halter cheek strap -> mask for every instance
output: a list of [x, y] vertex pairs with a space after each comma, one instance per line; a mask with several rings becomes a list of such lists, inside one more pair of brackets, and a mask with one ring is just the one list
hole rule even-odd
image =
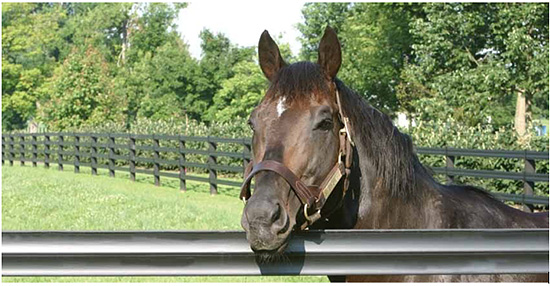
[[318, 220], [321, 216], [321, 211], [326, 201], [342, 178], [344, 176], [344, 181], [341, 202], [349, 186], [349, 177], [350, 177], [354, 143], [351, 139], [349, 125], [349, 120], [344, 114], [341, 105], [339, 93], [335, 86], [340, 120], [344, 126], [339, 132], [339, 152], [337, 162], [327, 175], [319, 187], [315, 186], [308, 186], [289, 169], [282, 163], [272, 160], [264, 160], [255, 165], [251, 161], [247, 166], [244, 175], [245, 179], [241, 188], [240, 198], [245, 202], [251, 197], [250, 185], [252, 178], [258, 173], [262, 171], [269, 171], [277, 173], [280, 176], [288, 183], [301, 202], [304, 207], [304, 215], [306, 222], [300, 229], [304, 229]]

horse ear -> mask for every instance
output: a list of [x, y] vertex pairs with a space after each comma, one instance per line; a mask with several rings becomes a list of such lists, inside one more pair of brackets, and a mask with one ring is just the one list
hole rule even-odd
[[279, 49], [277, 45], [270, 36], [267, 30], [264, 30], [260, 38], [258, 48], [258, 52], [260, 65], [263, 72], [269, 81], [272, 81], [274, 76], [278, 72], [280, 68], [281, 68], [287, 65], [282, 58]]
[[331, 27], [327, 26], [324, 33], [319, 45], [318, 58], [318, 62], [330, 80], [333, 80], [338, 72], [341, 64], [341, 46], [335, 31]]

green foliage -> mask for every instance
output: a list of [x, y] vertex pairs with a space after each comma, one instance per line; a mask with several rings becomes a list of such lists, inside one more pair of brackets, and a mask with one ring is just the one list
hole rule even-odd
[[478, 125], [471, 127], [463, 124], [451, 118], [445, 120], [421, 121], [415, 126], [411, 126], [407, 128], [403, 128], [402, 132], [409, 134], [416, 146], [429, 147], [446, 147], [496, 150], [526, 150], [545, 151], [549, 150], [548, 141], [548, 135], [544, 136], [535, 136], [534, 129], [530, 128], [531, 131], [526, 138], [520, 139], [509, 126], [504, 126], [498, 127], [490, 124]]
[[[173, 118], [185, 118], [185, 113], [187, 109], [184, 103], [187, 96], [195, 92], [194, 80], [196, 76], [197, 63], [189, 54], [186, 47], [180, 40], [176, 44], [169, 43], [156, 49], [154, 57], [149, 52], [144, 56], [134, 72], [132, 70], [132, 75], [137, 76], [138, 80], [133, 81], [134, 86], [126, 86], [132, 89], [141, 89], [138, 91], [134, 91], [134, 95], [142, 97], [134, 104], [137, 108], [137, 116], [141, 118], [148, 118], [155, 120]], [[145, 76], [144, 81], [139, 81], [143, 76]]]
[[374, 106], [389, 114], [397, 111], [398, 105], [396, 94], [396, 88], [400, 81], [400, 74], [406, 58], [410, 54], [412, 38], [409, 32], [409, 24], [418, 9], [417, 4], [350, 3], [306, 3], [302, 11], [306, 23], [297, 25], [302, 34], [302, 44], [301, 57], [306, 60], [317, 61], [317, 46], [326, 26], [330, 25], [338, 33], [342, 48], [342, 54], [343, 60], [341, 69], [338, 75], [346, 84], [363, 96]]
[[265, 94], [267, 86], [267, 82], [257, 63], [253, 62], [240, 62], [234, 66], [235, 75], [232, 77], [222, 82], [221, 87], [213, 98], [213, 103], [209, 110], [208, 118], [212, 121], [223, 122], [230, 122], [234, 121], [236, 117], [247, 118], [254, 108]]
[[252, 133], [246, 119], [235, 118], [230, 122], [213, 122], [209, 124], [191, 119], [178, 120], [174, 119], [160, 120], [153, 120], [146, 118], [139, 118], [128, 129], [124, 123], [114, 122], [110, 122], [100, 125], [89, 123], [85, 123], [77, 127], [69, 127], [63, 130], [70, 132], [86, 132], [109, 133], [153, 134], [181, 135], [190, 136], [200, 136], [204, 137], [208, 136], [228, 138], [236, 138], [251, 137]]
[[209, 108], [213, 103], [213, 99], [215, 95], [222, 87], [222, 82], [234, 76], [235, 74], [234, 66], [240, 62], [245, 61], [252, 61], [254, 54], [254, 47], [241, 48], [231, 43], [229, 39], [220, 33], [216, 34], [205, 28], [200, 34], [202, 53], [202, 57], [199, 63], [199, 76], [195, 78], [196, 90], [196, 94], [186, 96], [184, 103], [187, 107], [187, 112], [191, 118], [206, 120], [210, 120], [209, 116], [202, 117], [203, 114], [207, 113]]
[[177, 17], [179, 10], [184, 8], [188, 5], [185, 3], [177, 3], [174, 5], [167, 3], [142, 3], [135, 9], [139, 11], [139, 18], [135, 13], [127, 25], [126, 37], [129, 37], [129, 41], [131, 45], [131, 49], [129, 49], [129, 58], [130, 62], [137, 61], [141, 54], [149, 52], [154, 54], [158, 48], [164, 46], [169, 43], [176, 43], [179, 39], [174, 22]]
[[517, 92], [525, 94], [529, 106], [528, 113], [533, 119], [548, 118], [548, 50], [548, 3], [429, 3], [418, 4], [390, 3], [307, 3], [302, 10], [304, 21], [297, 26], [302, 34], [301, 59], [316, 61], [318, 43], [326, 25], [332, 26], [338, 33], [342, 46], [343, 62], [339, 77], [377, 108], [391, 115], [398, 111], [405, 111], [411, 116], [423, 121], [450, 117], [469, 126], [490, 123], [500, 126], [508, 125], [513, 121]]
[[30, 119], [36, 114], [36, 103], [39, 99], [38, 90], [46, 77], [50, 76], [54, 65], [56, 52], [60, 44], [60, 40], [57, 36], [60, 24], [64, 17], [59, 5], [40, 3], [5, 3], [2, 7], [2, 124], [3, 130], [11, 130], [23, 128]]
[[[302, 12], [304, 19], [304, 23], [298, 23], [297, 28], [303, 34], [299, 39], [302, 45], [302, 48], [300, 52], [300, 58], [303, 60], [315, 62], [317, 61], [318, 45], [323, 34], [324, 30], [327, 25], [332, 27], [338, 34], [341, 31], [342, 27], [348, 16], [349, 3], [305, 3]], [[345, 44], [346, 39], [340, 37], [340, 40]]]
[[349, 16], [345, 20], [341, 28], [340, 39], [346, 39], [342, 54], [344, 60], [339, 77], [353, 89], [368, 99], [372, 105], [385, 112], [390, 114], [399, 108], [395, 91], [406, 56], [410, 54], [411, 35], [409, 33], [409, 24], [411, 17], [411, 11], [414, 7], [409, 4], [390, 4], [356, 3], [348, 11]]
[[411, 33], [415, 39], [412, 45], [414, 56], [403, 71], [401, 84], [398, 95], [403, 107], [410, 113], [423, 121], [451, 117], [463, 124], [471, 126], [491, 122], [498, 126], [509, 124], [513, 120], [516, 94], [520, 90], [527, 95], [528, 101], [536, 104], [532, 114], [536, 117], [548, 117], [548, 5], [528, 3], [515, 4], [439, 3], [421, 5], [425, 16], [411, 22]]
[[23, 69], [21, 65], [4, 62], [2, 66], [2, 89], [3, 93], [2, 100], [2, 128], [5, 130], [11, 130], [24, 128], [26, 121], [32, 118], [35, 113], [36, 107], [35, 103], [39, 97], [37, 90], [43, 80], [42, 73], [39, 69], [35, 68], [29, 69]]
[[[8, 3], [2, 6], [2, 94], [2, 127], [4, 131], [24, 128], [28, 121], [39, 119], [52, 130], [104, 129], [108, 131], [130, 132], [142, 128], [159, 133], [182, 132], [186, 134], [241, 137], [249, 133], [245, 119], [264, 94], [267, 84], [257, 64], [255, 47], [238, 47], [222, 34], [204, 29], [201, 34], [203, 54], [199, 60], [193, 59], [176, 31], [175, 18], [187, 4], [149, 3]], [[479, 4], [465, 3], [391, 4], [369, 3], [308, 3], [303, 6], [304, 21], [297, 26], [303, 35], [300, 59], [316, 61], [318, 43], [327, 23], [337, 30], [342, 43], [343, 63], [339, 76], [352, 88], [368, 99], [372, 105], [391, 115], [398, 111], [405, 111], [419, 122], [436, 122], [437, 118], [452, 118], [457, 126], [492, 128], [494, 133], [502, 127], [510, 128], [514, 112], [514, 100], [519, 90], [526, 94], [533, 120], [548, 119], [548, 3], [501, 3]], [[280, 43], [281, 54], [289, 62], [296, 61], [287, 43]], [[503, 149], [516, 148], [512, 140], [508, 148]]]
[[[62, 53], [61, 61], [72, 52], [73, 47], [82, 47], [91, 45], [100, 52], [107, 62], [113, 63], [118, 57], [121, 51], [124, 39], [121, 35], [125, 33], [127, 28], [127, 24], [130, 20], [130, 14], [133, 4], [128, 3], [90, 4], [86, 3], [72, 3], [72, 5], [66, 7], [70, 16], [65, 23], [61, 32], [63, 37], [68, 42], [65, 49]], [[70, 14], [73, 10], [75, 14]]]
[[[504, 127], [499, 127], [488, 124], [470, 127], [450, 118], [446, 120], [421, 121], [418, 125], [403, 129], [402, 132], [410, 135], [415, 146], [422, 147], [474, 149], [491, 150], [526, 150], [549, 151], [548, 143], [550, 138], [546, 136], [535, 136], [534, 129], [530, 128], [527, 136], [520, 138], [510, 126]], [[454, 164], [458, 168], [478, 170], [486, 170], [516, 172], [522, 173], [524, 169], [524, 159], [457, 157]], [[479, 179], [468, 177], [459, 177], [454, 181], [459, 184], [468, 184], [481, 187], [490, 191], [517, 194], [523, 194], [523, 183], [519, 181], [513, 181], [498, 179]], [[421, 162], [426, 166], [435, 167], [445, 167], [445, 158], [441, 156], [420, 155]], [[548, 184], [542, 184], [535, 187], [535, 194], [548, 196]], [[536, 164], [536, 173], [549, 173], [548, 161]], [[436, 176], [440, 181], [445, 182], [443, 176]]]
[[[229, 122], [235, 120], [235, 118], [247, 118], [250, 113], [259, 102], [267, 90], [268, 82], [257, 63], [257, 54], [250, 48], [241, 48], [235, 60], [230, 74], [225, 75], [227, 78], [222, 81], [214, 96], [206, 115], [201, 119], [211, 122]], [[288, 43], [280, 43], [279, 47], [282, 56], [285, 61], [289, 63], [296, 61]], [[276, 37], [280, 42], [282, 37], [280, 35]]]
[[[185, 110], [182, 106], [187, 93], [194, 92], [196, 86], [194, 78], [199, 75], [197, 64], [191, 59], [186, 47], [177, 34], [174, 22], [180, 9], [186, 8], [186, 4], [149, 3], [70, 3], [60, 4], [30, 3], [10, 3], [3, 6], [3, 48], [3, 130], [22, 129], [29, 120], [38, 116], [54, 129], [61, 129], [71, 126], [77, 126], [90, 120], [100, 125], [110, 121], [125, 121], [128, 127], [138, 115], [153, 118], [164, 118], [183, 115]], [[66, 95], [61, 89], [68, 89]]]
[[52, 129], [62, 130], [72, 126], [79, 126], [85, 122], [98, 125], [108, 121], [122, 122], [122, 113], [119, 106], [124, 104], [123, 100], [115, 98], [112, 92], [112, 78], [107, 67], [107, 64], [99, 52], [90, 45], [84, 53], [76, 49], [55, 72], [53, 77], [48, 81], [43, 91], [46, 100], [40, 109], [42, 118], [49, 123]]

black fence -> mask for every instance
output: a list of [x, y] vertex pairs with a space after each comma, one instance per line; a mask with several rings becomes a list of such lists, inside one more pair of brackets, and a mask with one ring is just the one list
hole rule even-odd
[[[132, 181], [136, 180], [136, 174], [153, 175], [155, 185], [160, 186], [162, 177], [175, 178], [179, 180], [180, 190], [187, 190], [187, 181], [196, 181], [210, 184], [210, 194], [217, 194], [219, 185], [234, 187], [240, 187], [241, 181], [220, 178], [219, 174], [242, 178], [242, 174], [251, 157], [251, 142], [249, 138], [235, 139], [229, 138], [158, 135], [87, 133], [76, 133], [59, 132], [47, 133], [2, 134], [2, 164], [8, 161], [10, 166], [19, 161], [22, 166], [28, 161], [34, 166], [42, 162], [47, 169], [53, 163], [62, 171], [64, 165], [73, 165], [76, 173], [80, 172], [80, 166], [90, 167], [92, 175], [97, 175], [97, 169], [107, 169], [110, 176], [115, 176], [115, 172], [124, 172], [129, 174]], [[527, 205], [537, 205], [548, 206], [548, 197], [534, 195], [535, 183], [542, 183], [544, 188], [548, 190], [549, 174], [536, 172], [536, 162], [549, 160], [549, 152], [492, 150], [417, 148], [417, 153], [421, 155], [445, 156], [445, 167], [431, 167], [434, 173], [445, 176], [447, 183], [453, 183], [457, 177], [470, 177], [519, 181], [523, 183], [523, 194], [493, 193], [499, 199]], [[486, 157], [520, 159], [524, 162], [523, 172], [463, 169], [455, 167], [455, 158], [468, 156], [475, 157]], [[196, 175], [200, 173], [208, 173], [208, 177]]]

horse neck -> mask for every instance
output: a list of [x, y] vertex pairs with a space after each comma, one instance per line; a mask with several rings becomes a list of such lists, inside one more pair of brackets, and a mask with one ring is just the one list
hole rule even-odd
[[349, 213], [353, 214], [353, 227], [362, 229], [373, 228], [473, 228], [500, 227], [547, 227], [548, 221], [547, 216], [534, 219], [532, 215], [516, 210], [486, 195], [482, 191], [472, 187], [444, 186], [437, 183], [419, 161], [413, 150], [412, 142], [408, 136], [399, 132], [388, 116], [371, 107], [358, 95], [337, 81], [338, 88], [342, 95], [342, 106], [351, 123], [351, 136], [356, 146], [356, 158], [353, 165], [351, 193], [358, 194], [358, 200], [354, 201], [352, 195], [346, 200], [348, 208], [342, 217], [349, 217]]
[[358, 155], [356, 166], [355, 176], [359, 176], [360, 197], [355, 228], [426, 228], [436, 224], [434, 220], [437, 215], [438, 208], [433, 206], [439, 204], [440, 195], [437, 190], [437, 184], [420, 163], [413, 150], [411, 141], [409, 137], [399, 132], [388, 116], [367, 105], [363, 100], [359, 100], [352, 95], [347, 98], [349, 106], [353, 106], [353, 110], [348, 110], [347, 114], [350, 114], [352, 133]]

